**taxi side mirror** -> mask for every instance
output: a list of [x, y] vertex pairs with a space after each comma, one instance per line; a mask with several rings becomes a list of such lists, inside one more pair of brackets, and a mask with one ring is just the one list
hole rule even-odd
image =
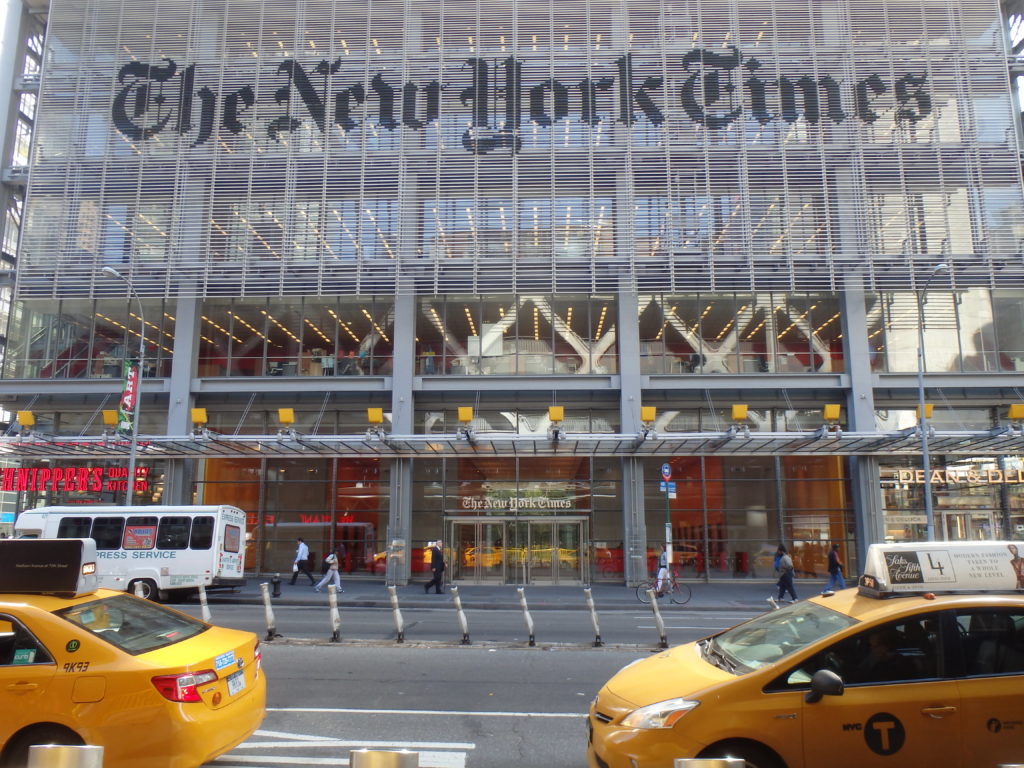
[[835, 696], [842, 695], [844, 691], [844, 681], [834, 672], [827, 669], [821, 669], [814, 673], [812, 677], [810, 690], [806, 695], [804, 700], [808, 703], [816, 703], [824, 696], [828, 695]]

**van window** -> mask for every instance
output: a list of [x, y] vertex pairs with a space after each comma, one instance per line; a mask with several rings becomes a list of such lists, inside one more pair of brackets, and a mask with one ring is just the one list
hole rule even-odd
[[92, 529], [92, 537], [95, 541], [97, 550], [121, 549], [122, 536], [124, 528], [124, 517], [96, 517]]
[[157, 526], [157, 519], [154, 515], [145, 517], [129, 517], [125, 528], [123, 549], [134, 550], [153, 549], [155, 545]]
[[157, 548], [163, 550], [183, 550], [188, 548], [189, 536], [191, 519], [186, 516], [165, 516], [160, 519], [157, 540]]
[[240, 552], [241, 530], [238, 526], [226, 525], [224, 537], [224, 551], [234, 553]]
[[190, 540], [190, 549], [197, 550], [208, 550], [212, 548], [213, 537], [214, 533], [214, 518], [210, 516], [202, 516], [200, 517], [195, 517], [192, 524], [192, 528]]
[[58, 524], [57, 538], [89, 538], [92, 524], [92, 518], [88, 517], [63, 517]]

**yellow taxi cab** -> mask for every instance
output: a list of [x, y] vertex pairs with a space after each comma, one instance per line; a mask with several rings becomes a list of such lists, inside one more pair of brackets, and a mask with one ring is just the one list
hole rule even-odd
[[34, 540], [0, 540], [0, 767], [25, 768], [30, 746], [40, 744], [90, 744], [104, 747], [104, 764], [121, 768], [194, 768], [232, 749], [255, 731], [264, 718], [266, 691], [258, 639], [253, 633], [212, 626], [181, 613], [122, 592], [95, 588], [95, 545], [92, 539]]
[[630, 664], [605, 683], [589, 710], [589, 768], [671, 768], [677, 758], [740, 758], [753, 768], [869, 768], [892, 765], [991, 768], [1024, 760], [1024, 561], [1013, 542], [938, 543], [870, 546], [860, 587], [817, 597], [774, 610], [718, 634]]

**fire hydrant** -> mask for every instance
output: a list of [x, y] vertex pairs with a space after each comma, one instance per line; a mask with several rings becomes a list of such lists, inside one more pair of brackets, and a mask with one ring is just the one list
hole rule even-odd
[[271, 579], [272, 591], [272, 597], [277, 598], [281, 596], [281, 583], [280, 574], [278, 573]]

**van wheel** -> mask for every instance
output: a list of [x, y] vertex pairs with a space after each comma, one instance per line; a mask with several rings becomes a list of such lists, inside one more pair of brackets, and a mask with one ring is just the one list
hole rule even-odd
[[60, 745], [79, 746], [85, 743], [75, 732], [52, 723], [31, 728], [13, 738], [4, 752], [0, 764], [4, 768], [24, 768], [28, 765], [29, 747], [36, 745]]
[[709, 747], [698, 756], [704, 759], [727, 758], [738, 758], [746, 761], [747, 768], [786, 768], [784, 762], [770, 750], [751, 742], [725, 742]]
[[128, 591], [132, 594], [136, 594], [136, 585], [139, 585], [139, 593], [143, 599], [151, 600], [155, 602], [159, 599], [157, 584], [152, 580], [148, 579], [137, 579], [131, 581], [128, 586]]

